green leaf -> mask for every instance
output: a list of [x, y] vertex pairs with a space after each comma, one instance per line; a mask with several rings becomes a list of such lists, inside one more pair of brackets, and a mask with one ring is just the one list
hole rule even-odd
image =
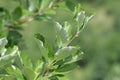
[[63, 26], [62, 28], [62, 25], [57, 22], [55, 22], [55, 26], [56, 34], [56, 42], [58, 47], [60, 48], [64, 46], [65, 46], [65, 45], [68, 40], [68, 34], [66, 30], [65, 30]]
[[76, 68], [78, 66], [74, 63], [70, 63], [72, 64], [66, 64], [62, 66], [57, 69], [56, 68], [56, 72], [67, 72], [72, 70]]
[[66, 75], [60, 74], [55, 74], [54, 76], [62, 77]]
[[33, 70], [27, 67], [23, 67], [23, 73], [27, 79], [28, 80], [34, 80], [36, 76], [36, 75]]
[[66, 31], [62, 26], [62, 25], [57, 22], [56, 23], [56, 27], [57, 33], [57, 37], [61, 37], [59, 38], [61, 39], [63, 43], [67, 41], [68, 37], [68, 35]]
[[62, 25], [59, 24], [61, 23], [55, 22], [55, 29], [57, 34], [62, 28]]
[[74, 17], [78, 16], [77, 15], [82, 9], [80, 4], [76, 5], [78, 6], [75, 6], [74, 14], [75, 16]]
[[40, 49], [40, 54], [41, 52], [42, 57], [44, 57], [47, 62], [48, 58], [48, 53], [49, 51], [46, 47], [48, 46], [46, 44], [48, 43], [46, 43], [44, 38], [41, 34], [37, 33], [36, 35], [35, 33], [35, 37], [40, 40], [39, 41], [38, 45]]
[[48, 51], [45, 47], [42, 41], [39, 41], [39, 44], [40, 52], [42, 56], [43, 57], [44, 57], [47, 62], [48, 60]]
[[22, 15], [22, 11], [21, 7], [17, 7], [17, 9], [16, 7], [12, 13], [12, 18], [15, 20], [19, 20], [20, 19]]
[[68, 34], [68, 38], [69, 40], [72, 36], [72, 27], [70, 23], [66, 22], [64, 24], [64, 29], [67, 33]]
[[0, 51], [0, 56], [4, 56], [7, 50], [6, 48], [2, 48]]
[[43, 42], [44, 44], [45, 42], [45, 38], [39, 33], [37, 33], [34, 35], [35, 37], [36, 38]]
[[81, 59], [82, 59], [84, 53], [80, 51], [79, 50], [76, 54], [69, 56], [62, 60], [57, 61], [55, 64], [55, 65], [59, 65], [60, 66], [64, 64], [69, 64], [77, 61]]
[[85, 19], [82, 25], [79, 29], [80, 30], [84, 29], [85, 25], [86, 26], [90, 19], [92, 19], [93, 15], [90, 16], [85, 18]]
[[83, 52], [79, 52], [76, 54], [71, 56], [71, 60], [67, 62], [66, 60], [65, 63], [65, 64], [69, 64], [77, 61], [81, 59], [82, 59], [84, 53]]
[[87, 17], [86, 18], [84, 22], [84, 26], [86, 26], [87, 23], [92, 19], [94, 15], [91, 15]]
[[21, 42], [22, 38], [22, 36], [20, 32], [16, 30], [10, 30], [8, 33], [7, 37], [8, 43], [6, 46], [7, 47], [13, 47], [11, 46], [17, 45]]
[[35, 76], [35, 74], [33, 70], [33, 65], [29, 56], [27, 55], [29, 54], [21, 53], [19, 57], [20, 61], [20, 64], [22, 65], [19, 66], [22, 72], [28, 80], [34, 80]]
[[58, 37], [60, 37], [60, 38], [64, 44], [65, 43], [68, 41], [68, 35], [66, 31], [62, 28], [58, 33]]
[[6, 38], [1, 38], [0, 41], [0, 49], [4, 48], [5, 46], [8, 42]]
[[[43, 76], [45, 72], [47, 67], [46, 63], [43, 63], [41, 66], [41, 71], [40, 71], [38, 75], [37, 73], [37, 77], [36, 75], [35, 79], [40, 80], [42, 79], [43, 80], [42, 77], [43, 79], [42, 75]], [[45, 76], [44, 75], [44, 77], [45, 77]]]
[[35, 63], [34, 70], [36, 74], [39, 74], [42, 70], [42, 69], [44, 62], [40, 60], [39, 60]]
[[52, 61], [54, 58], [54, 53], [52, 45], [51, 45], [47, 43], [45, 43], [45, 47], [48, 52], [48, 56]]
[[15, 66], [16, 66], [20, 69], [24, 68], [23, 67], [22, 57], [19, 55], [23, 53], [19, 52], [18, 53], [18, 54], [14, 61]]
[[55, 65], [60, 65], [64, 64], [64, 61], [62, 60], [58, 60], [60, 61], [56, 61]]
[[21, 53], [20, 55], [22, 60], [22, 64], [26, 67], [32, 69], [33, 69], [33, 65], [29, 56], [27, 55], [29, 54]]
[[10, 65], [12, 66], [7, 68], [7, 73], [12, 76], [16, 76], [14, 77], [18, 80], [24, 80], [24, 78], [21, 71], [16, 67], [14, 65]]
[[76, 18], [77, 23], [79, 28], [81, 27], [84, 21], [86, 16], [85, 15], [85, 11], [80, 11], [82, 12], [79, 12]]
[[0, 67], [1, 67], [11, 62], [11, 60], [13, 60], [17, 55], [18, 49], [19, 48], [15, 46], [13, 49], [13, 50], [10, 54], [0, 57]]
[[55, 39], [56, 45], [59, 47], [57, 48], [61, 48], [63, 45], [62, 41], [60, 37], [56, 37], [56, 41]]
[[64, 59], [69, 56], [73, 54], [77, 53], [77, 52], [79, 48], [78, 47], [68, 46], [69, 47], [64, 47], [58, 50], [55, 54], [55, 58], [53, 58], [57, 61], [63, 59]]

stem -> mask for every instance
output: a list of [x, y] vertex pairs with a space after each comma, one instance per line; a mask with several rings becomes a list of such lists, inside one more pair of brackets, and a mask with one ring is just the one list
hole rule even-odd
[[70, 40], [67, 44], [66, 46], [69, 46], [75, 38], [77, 38], [80, 32], [81, 31], [77, 31], [76, 33]]
[[82, 31], [84, 24], [84, 22], [81, 27], [80, 29], [79, 25], [76, 33], [70, 40], [67, 44], [66, 46], [69, 46], [76, 37], [78, 37], [79, 33]]
[[55, 62], [54, 59], [50, 64], [50, 66], [49, 64], [42, 76], [45, 76], [49, 71], [49, 67], [53, 66]]

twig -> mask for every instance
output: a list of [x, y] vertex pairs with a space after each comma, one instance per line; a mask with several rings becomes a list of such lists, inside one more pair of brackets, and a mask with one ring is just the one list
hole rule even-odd
[[54, 59], [50, 64], [49, 66], [48, 64], [48, 66], [43, 74], [44, 77], [49, 71], [49, 67], [53, 66], [55, 62]]
[[67, 46], [69, 46], [72, 42], [73, 40], [79, 36], [79, 34], [82, 30], [84, 25], [84, 21], [81, 27], [78, 27], [76, 34], [74, 35], [66, 45]]
[[69, 46], [75, 38], [77, 38], [80, 32], [81, 31], [77, 31], [76, 33], [70, 40], [67, 44], [66, 46]]
[[41, 9], [36, 13], [27, 17], [26, 17], [22, 19], [18, 22], [19, 25], [33, 20], [35, 16], [36, 17], [38, 15], [42, 14], [43, 12], [48, 10], [56, 6], [63, 1], [65, 0], [58, 0], [60, 1], [53, 3], [49, 8], [49, 6], [43, 9]]

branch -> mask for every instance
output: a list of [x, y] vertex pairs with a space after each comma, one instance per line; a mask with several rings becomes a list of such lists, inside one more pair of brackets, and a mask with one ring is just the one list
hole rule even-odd
[[69, 46], [75, 38], [77, 38], [80, 32], [81, 31], [77, 31], [76, 33], [70, 40], [67, 44], [66, 46]]

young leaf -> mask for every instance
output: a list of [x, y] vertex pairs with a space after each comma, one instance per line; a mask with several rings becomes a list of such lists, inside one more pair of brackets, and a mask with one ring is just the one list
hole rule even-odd
[[18, 80], [24, 80], [24, 78], [21, 71], [16, 67], [14, 65], [10, 65], [12, 66], [7, 68], [7, 72], [9, 75], [16, 76], [14, 77]]
[[66, 22], [64, 24], [64, 29], [67, 33], [68, 34], [68, 38], [69, 40], [72, 36], [72, 25], [71, 27], [70, 23]]
[[81, 30], [86, 26], [86, 24], [90, 21], [88, 20], [92, 19], [93, 15], [90, 16], [85, 18], [85, 21], [84, 19], [82, 26], [78, 29]]
[[4, 56], [7, 50], [6, 48], [2, 48], [0, 51], [0, 56]]
[[78, 24], [78, 28], [79, 26], [80, 28], [83, 23], [85, 19], [85, 11], [82, 11], [78, 13], [76, 20]]
[[34, 70], [34, 71], [37, 75], [38, 74], [42, 71], [43, 63], [44, 65], [43, 61], [39, 60], [35, 63]]
[[11, 62], [11, 60], [15, 58], [17, 55], [18, 49], [19, 48], [15, 46], [13, 49], [13, 50], [10, 54], [0, 57], [0, 67], [1, 67]]
[[78, 6], [75, 6], [74, 14], [75, 16], [74, 17], [78, 16], [77, 15], [82, 9], [80, 4], [76, 5]]
[[18, 52], [18, 54], [14, 61], [15, 66], [16, 66], [21, 70], [22, 70], [24, 63], [23, 65], [21, 54], [24, 54], [21, 52], [22, 53]]
[[62, 29], [62, 25], [59, 24], [61, 23], [55, 22], [55, 27], [56, 33], [60, 31]]
[[77, 53], [77, 52], [79, 48], [77, 47], [70, 46], [66, 47], [62, 47], [64, 48], [58, 50], [55, 54], [55, 58], [53, 58], [57, 61], [63, 59], [64, 59], [69, 56], [73, 54]]
[[61, 41], [60, 37], [56, 37], [56, 40], [55, 41], [59, 49], [60, 48], [63, 46], [62, 39]]
[[60, 38], [64, 44], [65, 43], [68, 41], [68, 35], [66, 31], [62, 28], [58, 33], [58, 37], [60, 37]]
[[0, 41], [0, 49], [4, 48], [5, 46], [8, 42], [6, 38], [1, 38]]
[[22, 11], [21, 7], [17, 7], [17, 9], [16, 7], [12, 13], [12, 16], [14, 20], [19, 20], [22, 15]]
[[87, 23], [92, 19], [94, 15], [92, 15], [88, 17], [87, 16], [84, 22], [84, 26], [86, 26]]
[[47, 63], [43, 63], [41, 66], [41, 71], [40, 71], [38, 75], [37, 73], [37, 77], [36, 75], [35, 80], [37, 79], [38, 80], [42, 80], [40, 79], [44, 80], [41, 78], [45, 78], [43, 77], [42, 76], [46, 75], [43, 73], [45, 73], [47, 65], [45, 64]]
[[68, 37], [67, 31], [64, 29], [60, 23], [56, 22], [56, 27], [55, 25], [57, 37], [61, 37], [59, 38], [61, 39], [63, 43], [67, 41]]
[[59, 48], [63, 47], [68, 40], [68, 34], [66, 30], [61, 26], [63, 25], [61, 25], [57, 22], [55, 22], [56, 37], [57, 45]]

